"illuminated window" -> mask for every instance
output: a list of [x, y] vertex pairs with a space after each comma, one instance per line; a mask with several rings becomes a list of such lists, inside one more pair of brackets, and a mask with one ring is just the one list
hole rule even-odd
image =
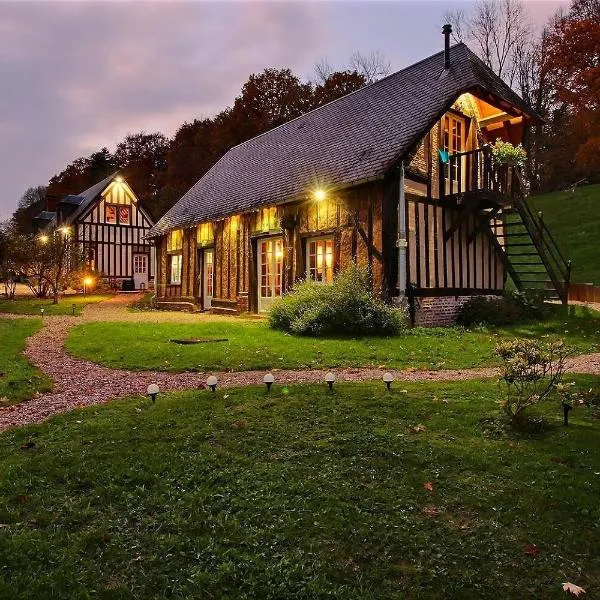
[[209, 297], [213, 297], [213, 289], [214, 267], [214, 253], [211, 251], [205, 251], [204, 257], [205, 265], [205, 294]]
[[213, 243], [214, 239], [213, 224], [211, 223], [203, 223], [197, 226], [197, 244], [201, 246], [209, 245]]
[[119, 224], [128, 225], [130, 224], [130, 206], [121, 205], [118, 209], [118, 218]]
[[182, 250], [183, 246], [183, 232], [180, 228], [170, 231], [167, 237], [167, 251], [173, 251]]
[[105, 222], [111, 224], [117, 224], [117, 205], [105, 204]]
[[171, 285], [181, 285], [182, 269], [182, 254], [174, 254], [169, 257], [170, 259], [170, 266], [169, 281]]
[[260, 210], [258, 214], [258, 219], [257, 230], [260, 231], [266, 232], [275, 230], [279, 228], [278, 216], [277, 211], [277, 207], [268, 207]]
[[307, 240], [306, 254], [307, 256], [307, 276], [309, 280], [321, 283], [331, 283], [333, 280], [333, 239], [330, 237], [320, 237]]
[[[448, 114], [444, 116], [443, 137], [443, 149], [451, 155], [464, 151], [465, 145], [464, 139], [465, 123], [463, 119], [453, 115]], [[452, 162], [451, 173], [448, 173], [448, 164], [445, 165], [445, 175], [446, 179], [450, 179], [456, 183], [459, 179], [460, 172], [459, 168], [460, 162], [456, 160]]]

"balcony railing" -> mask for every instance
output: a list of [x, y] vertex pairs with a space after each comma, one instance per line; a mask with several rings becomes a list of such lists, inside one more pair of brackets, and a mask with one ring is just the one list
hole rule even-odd
[[486, 192], [490, 195], [512, 198], [520, 194], [522, 190], [519, 175], [520, 167], [516, 166], [499, 164], [494, 160], [489, 146], [484, 146], [470, 151], [450, 154], [445, 162], [440, 152], [439, 170], [440, 174], [440, 186], [439, 195], [441, 199], [452, 198], [458, 198], [466, 194], [471, 194], [477, 192]]

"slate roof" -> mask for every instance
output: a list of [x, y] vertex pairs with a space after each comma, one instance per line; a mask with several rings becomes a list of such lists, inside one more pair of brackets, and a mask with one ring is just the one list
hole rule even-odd
[[51, 221], [55, 219], [56, 217], [56, 212], [54, 211], [41, 211], [35, 218], [41, 221]]
[[84, 191], [75, 195], [70, 195], [65, 198], [61, 202], [67, 201], [74, 198], [78, 198], [78, 208], [69, 216], [67, 220], [69, 223], [73, 223], [98, 197], [108, 186], [118, 174], [119, 170]]
[[444, 72], [444, 52], [438, 53], [372, 84], [325, 105], [239, 145], [228, 151], [158, 222], [151, 230], [147, 237], [156, 237], [174, 228], [188, 226], [256, 208], [263, 205], [285, 202], [305, 195], [318, 184], [331, 188], [341, 188], [363, 181], [382, 177], [391, 166], [414, 147], [459, 95], [467, 91], [484, 90], [529, 116], [536, 117], [522, 100], [473, 53], [463, 44], [457, 44], [450, 49], [450, 69]]

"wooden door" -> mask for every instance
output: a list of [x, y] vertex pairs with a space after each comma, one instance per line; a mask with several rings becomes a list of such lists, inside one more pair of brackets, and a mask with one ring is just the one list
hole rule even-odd
[[133, 254], [133, 276], [135, 289], [141, 289], [142, 287], [147, 290], [148, 284], [148, 254]]
[[209, 310], [211, 307], [214, 290], [213, 292], [214, 280], [214, 249], [206, 249], [203, 251], [202, 270], [202, 290], [203, 306], [204, 310]]
[[[443, 135], [443, 149], [451, 156], [465, 151], [466, 145], [465, 141], [466, 137], [466, 120], [462, 117], [449, 113], [444, 116]], [[445, 176], [446, 194], [454, 194], [465, 189], [465, 172], [464, 165], [465, 157], [460, 157], [459, 161], [455, 159], [445, 165]]]

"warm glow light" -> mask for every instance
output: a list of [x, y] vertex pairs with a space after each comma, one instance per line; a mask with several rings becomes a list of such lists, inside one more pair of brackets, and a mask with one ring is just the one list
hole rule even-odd
[[70, 228], [66, 226], [64, 226], [60, 228], [60, 230], [65, 236], [70, 234]]
[[315, 190], [314, 195], [315, 200], [319, 202], [324, 200], [326, 198], [326, 194], [324, 190], [322, 189], [319, 189]]
[[90, 286], [92, 285], [94, 281], [93, 278], [89, 277], [85, 277], [83, 281], [84, 285], [89, 287]]
[[123, 182], [123, 178], [121, 176], [117, 176], [115, 179], [115, 180], [117, 183], [121, 183]]
[[47, 235], [42, 235], [39, 237], [39, 241], [44, 244], [48, 242], [49, 239]]

